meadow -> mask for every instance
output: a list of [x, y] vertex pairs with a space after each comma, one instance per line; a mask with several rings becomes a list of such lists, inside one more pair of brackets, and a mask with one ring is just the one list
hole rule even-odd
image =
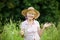
[[[4, 27], [3, 31], [0, 35], [0, 40], [23, 40], [25, 39], [21, 37], [20, 32], [20, 28], [17, 27], [19, 26], [21, 22], [21, 21], [18, 23], [13, 23], [11, 20], [10, 23], [5, 24]], [[44, 31], [43, 35], [41, 36], [41, 40], [60, 40], [60, 21], [58, 25], [56, 28], [54, 24], [51, 25], [51, 27], [46, 28]], [[43, 25], [42, 23], [41, 26]], [[18, 26], [17, 26], [17, 25], [18, 25]]]

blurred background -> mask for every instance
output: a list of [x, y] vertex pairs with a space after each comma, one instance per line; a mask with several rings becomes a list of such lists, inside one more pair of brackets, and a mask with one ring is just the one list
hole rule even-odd
[[60, 38], [60, 0], [0, 0], [0, 40], [21, 40], [25, 39], [21, 37], [19, 31], [20, 33], [20, 26], [19, 26], [21, 22], [25, 20], [24, 16], [21, 15], [21, 12], [22, 10], [27, 8], [31, 6], [33, 7], [40, 12], [41, 15], [40, 16], [37, 20], [38, 20], [41, 26], [42, 28], [42, 26], [45, 22], [49, 22], [53, 23], [52, 26], [44, 30], [44, 34], [42, 35], [41, 40], [60, 40], [59, 36]]

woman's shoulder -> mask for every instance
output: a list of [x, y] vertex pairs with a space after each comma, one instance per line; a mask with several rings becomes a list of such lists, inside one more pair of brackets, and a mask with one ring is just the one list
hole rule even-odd
[[35, 21], [35, 25], [36, 23], [37, 27], [40, 27], [40, 23], [36, 20]]
[[25, 21], [22, 21], [21, 24], [25, 24], [26, 23], [26, 19]]
[[36, 20], [34, 20], [35, 23], [40, 23]]

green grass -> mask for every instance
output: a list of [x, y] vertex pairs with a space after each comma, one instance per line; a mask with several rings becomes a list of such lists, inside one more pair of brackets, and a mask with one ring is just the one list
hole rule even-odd
[[[20, 31], [17, 27], [16, 25], [18, 24], [12, 22], [12, 21], [9, 23], [4, 25], [4, 29], [2, 33], [1, 35], [0, 33], [0, 40], [24, 40], [20, 35], [19, 31]], [[41, 36], [41, 40], [60, 40], [60, 23], [59, 23], [57, 28], [56, 29], [55, 25], [53, 25], [50, 27], [45, 29], [43, 35]]]
[[1, 35], [1, 40], [23, 40], [23, 39], [20, 35], [19, 30], [17, 28], [16, 23], [13, 23], [12, 21], [9, 23], [4, 25], [4, 29], [2, 34]]
[[58, 31], [58, 40], [60, 40], [60, 23], [59, 21], [57, 29]]
[[44, 30], [44, 32], [41, 38], [41, 40], [58, 40], [57, 35], [58, 37], [58, 31], [56, 27], [54, 26], [52, 26]]

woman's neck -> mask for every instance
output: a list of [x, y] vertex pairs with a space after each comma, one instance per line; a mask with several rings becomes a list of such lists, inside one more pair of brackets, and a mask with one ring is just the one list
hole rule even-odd
[[30, 22], [34, 20], [32, 19], [26, 19]]
[[33, 24], [34, 20], [30, 19], [32, 20], [28, 19], [27, 20], [29, 24]]

